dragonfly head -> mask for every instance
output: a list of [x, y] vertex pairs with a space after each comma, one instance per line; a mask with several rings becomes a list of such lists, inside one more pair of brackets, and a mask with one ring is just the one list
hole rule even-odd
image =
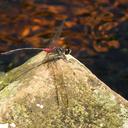
[[71, 53], [71, 49], [67, 48], [65, 48], [65, 53], [66, 55]]
[[58, 55], [65, 54], [66, 55], [71, 53], [71, 49], [67, 48], [59, 48], [61, 47], [55, 49], [56, 53], [60, 54]]

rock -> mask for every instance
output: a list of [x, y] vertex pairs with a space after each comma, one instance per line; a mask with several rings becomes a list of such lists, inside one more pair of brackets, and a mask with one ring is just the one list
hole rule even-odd
[[37, 64], [44, 59], [45, 54], [46, 53], [42, 52], [28, 61], [24, 64], [16, 68], [4, 75], [0, 81], [0, 89], [1, 87], [0, 96], [0, 123], [3, 124], [9, 123], [9, 127], [24, 128], [85, 128], [128, 128], [128, 102], [120, 96], [113, 91], [88, 70], [84, 65], [70, 55], [67, 55], [67, 60], [60, 59], [39, 65]]

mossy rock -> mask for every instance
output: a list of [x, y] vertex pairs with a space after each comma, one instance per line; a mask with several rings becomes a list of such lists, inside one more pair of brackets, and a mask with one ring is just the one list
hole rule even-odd
[[0, 123], [6, 123], [10, 124], [14, 123], [16, 126], [16, 128], [127, 128], [128, 124], [128, 102], [109, 88], [101, 81], [94, 75], [82, 64], [70, 55], [66, 56], [67, 60], [61, 59], [47, 63], [41, 65], [36, 67], [36, 66], [44, 57], [46, 53], [42, 52], [28, 61], [24, 64], [9, 72], [2, 79], [1, 87], [3, 86], [0, 92]]

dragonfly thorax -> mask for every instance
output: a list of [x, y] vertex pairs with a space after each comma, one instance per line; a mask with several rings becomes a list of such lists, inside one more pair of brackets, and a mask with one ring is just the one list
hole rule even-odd
[[66, 55], [71, 53], [71, 49], [67, 48], [66, 48], [56, 47], [58, 48], [54, 48], [54, 53], [59, 54], [57, 55], [62, 55], [62, 54]]

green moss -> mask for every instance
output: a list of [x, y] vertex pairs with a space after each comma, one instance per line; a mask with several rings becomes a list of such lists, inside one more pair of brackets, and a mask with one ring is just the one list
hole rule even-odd
[[16, 68], [10, 71], [4, 75], [5, 76], [1, 78], [0, 81], [0, 90], [4, 89], [6, 86], [9, 86], [7, 85], [17, 80], [23, 76], [25, 76], [23, 75], [29, 72], [27, 71], [31, 71], [33, 68], [35, 64], [33, 64], [30, 66], [29, 67], [27, 63], [29, 62], [26, 63], [24, 64], [23, 65]]
[[19, 83], [16, 82], [7, 87], [3, 90], [1, 90], [0, 95], [0, 101], [1, 99], [4, 100], [2, 99], [7, 98], [11, 96], [13, 91], [13, 95], [15, 95], [17, 88], [17, 84]]
[[7, 89], [5, 89], [5, 90], [1, 92], [0, 99], [2, 99], [10, 94], [10, 91]]

